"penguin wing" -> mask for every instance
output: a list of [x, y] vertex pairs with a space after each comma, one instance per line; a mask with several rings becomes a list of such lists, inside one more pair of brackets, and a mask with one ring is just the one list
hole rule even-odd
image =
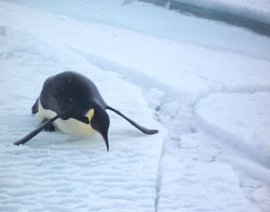
[[142, 126], [137, 123], [126, 116], [119, 111], [109, 106], [108, 106], [105, 108], [114, 112], [126, 120], [132, 125], [139, 130], [145, 134], [150, 135], [152, 135], [158, 133], [158, 130], [153, 129], [149, 129]]
[[59, 114], [54, 117], [48, 120], [43, 123], [36, 129], [31, 132], [19, 140], [14, 143], [16, 145], [20, 145], [24, 144], [29, 141], [29, 140], [35, 136], [40, 132], [47, 126], [54, 122], [54, 121], [59, 118], [64, 114]]

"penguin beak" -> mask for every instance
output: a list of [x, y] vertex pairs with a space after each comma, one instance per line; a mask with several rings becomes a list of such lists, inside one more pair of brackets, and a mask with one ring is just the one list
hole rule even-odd
[[100, 125], [96, 125], [98, 124], [92, 122], [92, 123], [90, 122], [91, 127], [97, 131], [102, 137], [103, 138], [106, 145], [107, 151], [109, 151], [109, 147], [108, 134], [108, 129], [105, 129], [98, 126]]
[[97, 130], [97, 132], [99, 132], [104, 140], [104, 141], [106, 145], [107, 151], [109, 151], [109, 145], [108, 136], [108, 132], [103, 130], [99, 130], [101, 131]]

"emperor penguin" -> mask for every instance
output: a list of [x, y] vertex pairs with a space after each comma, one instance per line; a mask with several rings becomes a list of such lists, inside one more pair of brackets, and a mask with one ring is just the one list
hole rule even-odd
[[79, 73], [70, 71], [66, 71], [50, 77], [45, 81], [40, 95], [32, 107], [32, 112], [37, 118], [41, 124], [38, 128], [34, 130], [21, 139], [14, 143], [16, 145], [20, 145], [24, 144], [44, 129], [47, 131], [54, 131], [56, 128], [65, 133], [75, 135], [90, 135], [97, 131], [104, 139], [106, 146], [108, 152], [109, 150], [108, 131], [110, 123], [110, 119], [106, 109], [114, 112], [122, 117], [139, 130], [144, 133], [150, 135], [158, 133], [158, 130], [148, 129], [138, 124], [119, 111], [107, 105], [94, 83], [90, 79]]

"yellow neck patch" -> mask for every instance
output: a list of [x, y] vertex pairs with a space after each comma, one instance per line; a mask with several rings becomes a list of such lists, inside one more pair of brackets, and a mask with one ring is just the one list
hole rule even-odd
[[87, 116], [89, 120], [90, 123], [92, 119], [93, 119], [94, 115], [94, 109], [90, 109], [86, 114], [86, 118]]

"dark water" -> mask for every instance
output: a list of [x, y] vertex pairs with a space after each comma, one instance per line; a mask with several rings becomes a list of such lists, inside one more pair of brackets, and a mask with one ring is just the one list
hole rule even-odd
[[240, 27], [243, 27], [259, 34], [267, 36], [270, 36], [270, 25], [250, 18], [238, 15], [234, 15], [229, 13], [213, 10], [215, 9], [207, 9], [197, 6], [192, 5], [187, 3], [182, 3], [172, 0], [138, 0], [145, 2], [154, 4], [163, 7], [167, 5], [168, 9], [178, 11], [181, 13], [188, 15], [192, 15], [203, 18], [224, 22], [228, 24]]

